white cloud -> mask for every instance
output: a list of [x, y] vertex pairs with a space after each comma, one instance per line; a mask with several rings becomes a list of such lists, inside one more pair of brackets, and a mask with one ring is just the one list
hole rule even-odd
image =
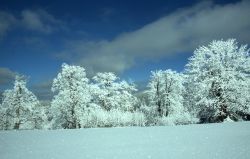
[[56, 19], [51, 15], [44, 10], [40, 10], [42, 9], [38, 10], [23, 10], [21, 13], [22, 18], [21, 19], [21, 24], [22, 24], [24, 28], [29, 29], [36, 31], [38, 31], [46, 33], [50, 33], [56, 30], [60, 25], [58, 25], [62, 22]]
[[21, 29], [26, 29], [29, 31], [33, 31], [48, 34], [58, 30], [66, 30], [67, 28], [63, 22], [57, 19], [46, 11], [41, 9], [36, 9], [38, 10], [24, 10], [20, 12], [21, 16], [19, 17], [14, 15], [13, 13], [4, 11], [0, 11], [0, 38], [7, 33], [8, 30], [10, 30], [14, 28], [18, 29], [23, 28]]
[[192, 51], [200, 45], [205, 44], [214, 39], [221, 39], [234, 38], [243, 43], [250, 43], [250, 19], [249, 21], [250, 13], [250, 1], [245, 1], [221, 6], [219, 5], [215, 5], [210, 2], [204, 1], [194, 6], [189, 8], [180, 9], [162, 18], [135, 31], [121, 34], [111, 41], [104, 40], [98, 41], [71, 41], [68, 47], [61, 56], [66, 55], [73, 62], [83, 65], [93, 72], [100, 71], [108, 71], [121, 72], [135, 65], [136, 59], [148, 61], [159, 59], [163, 57], [171, 56], [177, 53], [188, 52]]
[[26, 10], [22, 12], [22, 21], [24, 26], [30, 29], [34, 30], [38, 30], [42, 31], [49, 32], [51, 31], [50, 27], [43, 24], [41, 20], [39, 15], [35, 13], [28, 10]]

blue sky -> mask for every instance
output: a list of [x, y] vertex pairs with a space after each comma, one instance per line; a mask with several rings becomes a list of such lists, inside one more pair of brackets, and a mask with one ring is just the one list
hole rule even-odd
[[236, 38], [239, 43], [244, 44], [250, 44], [250, 14], [249, 10], [250, 6], [250, 1], [246, 0], [242, 1], [231, 1], [227, 0], [205, 1], [191, 0], [187, 1], [147, 0], [130, 0], [122, 1], [118, 0], [108, 1], [79, 1], [70, 1], [60, 0], [50, 1], [46, 0], [40, 1], [36, 1], [0, 0], [0, 88], [2, 92], [5, 88], [10, 88], [16, 73], [23, 74], [29, 76], [29, 86], [40, 99], [47, 99], [50, 95], [49, 91], [51, 82], [60, 70], [61, 64], [64, 62], [85, 67], [89, 77], [93, 76], [96, 72], [111, 71], [117, 73], [121, 78], [136, 81], [142, 89], [141, 83], [145, 84], [149, 78], [151, 70], [164, 69], [172, 69], [180, 72], [184, 70], [184, 67], [195, 48], [201, 45], [207, 45], [211, 40], [218, 39]]

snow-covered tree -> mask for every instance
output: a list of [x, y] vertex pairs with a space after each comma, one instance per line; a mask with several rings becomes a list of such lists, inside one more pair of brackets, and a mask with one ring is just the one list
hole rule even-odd
[[95, 83], [92, 88], [94, 88], [93, 90], [95, 97], [96, 101], [94, 101], [104, 109], [108, 111], [112, 109], [119, 109], [125, 111], [132, 111], [137, 101], [137, 99], [132, 93], [136, 91], [137, 90], [133, 84], [130, 84], [125, 81], [118, 81], [118, 77], [113, 73], [109, 72], [106, 72], [102, 73], [96, 73], [98, 74], [92, 78], [95, 82]]
[[108, 72], [104, 72], [106, 73], [97, 73], [96, 76], [93, 77], [93, 79], [95, 82], [95, 83], [92, 88], [94, 88], [93, 91], [93, 92], [95, 96], [96, 103], [104, 109], [109, 111], [110, 110], [118, 107], [118, 102], [116, 97], [115, 97], [118, 93], [117, 85], [115, 82], [118, 78], [114, 73]]
[[33, 109], [31, 117], [32, 117], [32, 128], [37, 129], [49, 129], [46, 127], [48, 122], [48, 117], [46, 113], [47, 110], [45, 109], [47, 108], [40, 104], [35, 107]]
[[6, 116], [5, 111], [6, 113], [5, 108], [4, 109], [1, 103], [0, 105], [0, 130], [4, 130], [7, 129], [7, 124], [8, 126], [6, 119], [7, 119]]
[[34, 124], [34, 120], [38, 116], [33, 116], [33, 113], [39, 105], [39, 102], [34, 94], [27, 89], [26, 86], [27, 81], [24, 76], [16, 76], [16, 78], [14, 84], [14, 88], [10, 90], [6, 90], [3, 94], [3, 100], [1, 108], [2, 120], [3, 124], [1, 124], [4, 130], [5, 129], [31, 129], [35, 128]]
[[188, 96], [189, 103], [188, 108], [196, 109], [199, 113], [199, 117], [208, 122], [221, 121], [229, 117], [235, 120], [237, 119], [236, 115], [238, 112], [242, 112], [249, 113], [250, 111], [249, 106], [250, 108], [250, 65], [249, 50], [246, 45], [242, 46], [238, 46], [237, 42], [233, 39], [228, 39], [230, 40], [224, 41], [220, 40], [211, 42], [208, 46], [202, 46], [195, 50], [194, 54], [189, 60], [187, 67], [186, 73], [188, 77], [187, 87], [189, 91], [189, 98]]
[[121, 81], [118, 85], [119, 87], [118, 86], [119, 92], [118, 97], [119, 101], [120, 109], [124, 111], [134, 111], [135, 107], [135, 105], [136, 105], [138, 101], [136, 96], [133, 93], [137, 91], [137, 90], [134, 84], [133, 83], [129, 83], [125, 81]]
[[174, 71], [168, 70], [165, 71], [159, 70], [157, 71], [152, 72], [151, 79], [148, 85], [149, 89], [147, 92], [149, 96], [150, 101], [150, 105], [155, 106], [158, 114], [158, 116], [169, 116], [167, 115], [176, 108], [178, 107], [182, 107], [182, 104], [183, 100], [181, 95], [183, 90], [182, 80], [180, 75]]
[[174, 122], [174, 124], [178, 124], [177, 120], [179, 120], [177, 118], [185, 120], [185, 119], [188, 115], [188, 113], [183, 106], [183, 97], [182, 95], [184, 90], [183, 81], [183, 75], [171, 70], [165, 70], [167, 71], [158, 70], [160, 71], [156, 71], [152, 72], [151, 78], [149, 83], [148, 85], [149, 89], [147, 93], [149, 97], [149, 104], [152, 110], [150, 111], [154, 111], [156, 116], [161, 117], [166, 117]]
[[54, 98], [51, 104], [52, 108], [54, 108], [53, 110], [55, 127], [60, 128], [60, 127], [65, 128], [77, 128], [81, 127], [81, 121], [85, 111], [86, 111], [89, 103], [91, 99], [88, 83], [89, 81], [87, 77], [86, 76], [85, 70], [83, 67], [77, 66], [73, 66], [65, 64], [62, 64], [62, 70], [53, 81], [52, 90], [54, 92], [58, 92], [58, 93]]
[[133, 93], [137, 90], [133, 83], [129, 83], [125, 81], [120, 81], [117, 76], [113, 73], [109, 72], [102, 73], [97, 73], [97, 75], [93, 77], [94, 82], [91, 86], [91, 90], [93, 98], [91, 105], [97, 108], [92, 110], [94, 112], [91, 114], [89, 114], [91, 118], [93, 125], [106, 126], [104, 127], [119, 126], [133, 126], [131, 125], [144, 126], [145, 122], [144, 114], [141, 112], [134, 109], [138, 101], [136, 95], [135, 97]]

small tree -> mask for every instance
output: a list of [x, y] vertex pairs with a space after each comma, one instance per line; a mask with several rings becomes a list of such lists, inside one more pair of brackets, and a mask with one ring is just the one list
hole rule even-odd
[[88, 79], [86, 76], [85, 69], [79, 66], [71, 66], [66, 64], [62, 64], [62, 70], [53, 81], [52, 90], [54, 92], [58, 92], [58, 93], [54, 98], [51, 105], [54, 109], [53, 114], [54, 112], [54, 115], [55, 127], [72, 128], [77, 128], [81, 127], [81, 118], [86, 110], [91, 99], [88, 83]]
[[189, 102], [195, 105], [190, 107], [195, 107], [195, 109], [199, 110], [199, 116], [202, 120], [210, 122], [220, 122], [229, 117], [237, 121], [236, 112], [249, 112], [250, 102], [249, 104], [250, 95], [249, 97], [250, 87], [249, 83], [250, 75], [250, 70], [249, 51], [246, 46], [238, 46], [236, 41], [234, 39], [230, 39], [226, 41], [215, 41], [211, 42], [208, 46], [204, 46], [200, 47], [195, 51], [193, 56], [189, 60], [186, 72], [188, 76], [188, 86], [191, 92], [193, 97], [188, 99], [196, 101], [195, 103]]
[[16, 76], [16, 78], [14, 84], [14, 88], [10, 90], [6, 90], [3, 95], [2, 110], [2, 114], [3, 118], [2, 120], [4, 123], [4, 129], [30, 129], [34, 128], [33, 125], [33, 120], [32, 113], [36, 108], [39, 104], [39, 102], [34, 94], [27, 89], [26, 86], [27, 81], [24, 76]]

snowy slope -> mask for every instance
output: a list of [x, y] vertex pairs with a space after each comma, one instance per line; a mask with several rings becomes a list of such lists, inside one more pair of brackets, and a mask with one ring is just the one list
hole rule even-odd
[[73, 130], [29, 131], [12, 131], [0, 132], [0, 159], [70, 159], [86, 159], [90, 158], [97, 159], [128, 159], [132, 158], [141, 159], [199, 159], [250, 159], [250, 122], [240, 122], [238, 123], [208, 124], [204, 125], [171, 126], [167, 127], [155, 127], [143, 128], [139, 127], [127, 128], [106, 128]]

